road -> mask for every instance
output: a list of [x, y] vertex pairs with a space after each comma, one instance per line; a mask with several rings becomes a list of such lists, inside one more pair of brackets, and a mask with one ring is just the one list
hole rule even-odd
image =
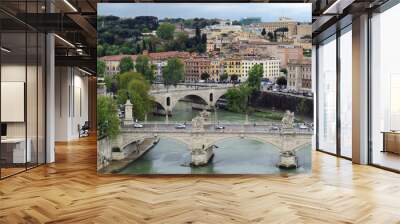
[[[223, 129], [217, 129], [214, 124], [206, 124], [204, 127], [205, 132], [234, 133], [242, 132], [247, 133], [280, 133], [282, 129], [281, 125], [274, 125], [270, 124], [266, 125], [258, 125], [250, 124], [246, 125], [230, 124], [219, 124], [225, 128]], [[144, 128], [133, 128], [133, 126], [124, 126], [123, 129], [124, 131], [135, 132], [180, 132], [184, 133], [192, 131], [192, 124], [187, 124], [185, 129], [176, 129], [176, 124], [154, 123], [150, 124], [144, 124]], [[290, 130], [291, 132], [308, 134], [307, 133], [313, 134], [312, 128], [305, 129], [295, 128]]]

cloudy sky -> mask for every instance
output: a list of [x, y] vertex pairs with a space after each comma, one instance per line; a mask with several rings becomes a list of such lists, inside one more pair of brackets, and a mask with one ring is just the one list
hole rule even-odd
[[171, 18], [193, 18], [197, 17], [202, 18], [214, 18], [238, 20], [244, 17], [261, 17], [263, 22], [274, 21], [283, 16], [288, 17], [301, 22], [311, 22], [311, 3], [287, 3], [285, 4], [277, 3], [207, 3], [128, 3], [98, 3], [98, 15], [113, 15], [121, 17], [151, 16], [155, 16], [161, 19], [166, 17]]

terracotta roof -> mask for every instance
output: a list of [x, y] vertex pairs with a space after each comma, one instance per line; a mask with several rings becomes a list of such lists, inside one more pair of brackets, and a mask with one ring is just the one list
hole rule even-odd
[[[149, 53], [148, 55], [151, 59], [152, 60], [163, 60], [175, 57], [181, 58], [185, 58], [190, 57], [190, 53], [189, 52], [171, 51], [167, 51], [169, 52], [165, 52]], [[120, 61], [122, 58], [127, 57], [131, 57], [134, 62], [139, 55], [113, 55], [111, 56], [105, 56], [100, 58], [100, 60], [105, 61]]]

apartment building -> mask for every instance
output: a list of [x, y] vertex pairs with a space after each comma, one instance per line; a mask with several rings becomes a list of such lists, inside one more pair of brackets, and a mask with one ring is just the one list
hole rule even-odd
[[279, 59], [271, 58], [247, 58], [249, 59], [245, 59], [241, 60], [242, 73], [240, 77], [242, 82], [248, 79], [248, 73], [253, 66], [257, 64], [261, 64], [263, 67], [263, 78], [270, 79], [268, 80], [274, 81], [279, 77], [280, 73], [280, 61]]
[[185, 59], [184, 62], [185, 82], [196, 82], [200, 80], [201, 80], [201, 74], [205, 73], [209, 73], [210, 71], [211, 60], [209, 58], [205, 57], [190, 57], [192, 58]]
[[302, 59], [304, 60], [290, 60], [288, 64], [287, 84], [287, 88], [291, 90], [306, 92], [310, 92], [312, 89], [312, 85], [311, 79], [312, 77], [311, 60], [307, 59]]

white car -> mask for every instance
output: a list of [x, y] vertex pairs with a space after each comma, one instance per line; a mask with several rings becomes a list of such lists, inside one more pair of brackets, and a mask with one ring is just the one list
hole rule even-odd
[[221, 125], [216, 125], [215, 128], [216, 129], [218, 130], [225, 129], [225, 127]]
[[299, 125], [299, 129], [308, 129], [310, 128], [306, 125], [304, 124], [300, 124], [302, 125]]
[[273, 131], [278, 131], [279, 129], [279, 127], [275, 126], [273, 126], [269, 129]]
[[174, 127], [177, 129], [185, 129], [186, 127], [186, 125], [184, 124], [178, 124]]
[[134, 128], [143, 128], [143, 125], [139, 123], [134, 123], [133, 127], [134, 125]]

